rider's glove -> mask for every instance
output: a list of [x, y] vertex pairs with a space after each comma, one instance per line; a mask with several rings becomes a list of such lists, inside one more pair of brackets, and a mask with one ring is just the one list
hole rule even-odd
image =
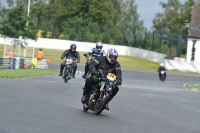
[[90, 56], [92, 53], [90, 52], [86, 53]]
[[122, 83], [122, 81], [120, 80], [116, 80], [116, 85], [121, 85]]

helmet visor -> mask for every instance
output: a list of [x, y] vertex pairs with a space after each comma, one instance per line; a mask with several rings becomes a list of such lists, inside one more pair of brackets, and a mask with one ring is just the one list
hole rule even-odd
[[76, 49], [75, 48], [71, 48], [71, 51], [75, 51]]
[[117, 56], [111, 55], [109, 57], [111, 62], [113, 63], [117, 60]]
[[97, 50], [101, 50], [102, 48], [102, 46], [96, 46]]

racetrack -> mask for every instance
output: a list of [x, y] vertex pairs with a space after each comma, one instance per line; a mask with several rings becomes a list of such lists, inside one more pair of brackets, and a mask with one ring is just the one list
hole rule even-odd
[[[192, 91], [182, 87], [186, 83], [198, 83], [200, 76], [167, 75], [167, 79], [166, 82], [159, 82], [157, 73], [142, 72], [136, 71], [127, 71], [123, 70], [123, 85], [116, 97], [109, 103], [110, 111], [103, 111], [101, 115], [97, 116], [90, 111], [86, 113], [82, 111], [82, 105], [80, 100], [82, 95], [82, 88], [84, 84], [84, 80], [78, 76], [74, 79], [70, 80], [69, 83], [65, 84], [61, 77], [56, 75], [33, 78], [17, 79], [0, 79], [0, 133], [95, 133], [159, 133], [200, 133], [200, 92]], [[83, 68], [79, 66], [79, 70], [83, 70]]]

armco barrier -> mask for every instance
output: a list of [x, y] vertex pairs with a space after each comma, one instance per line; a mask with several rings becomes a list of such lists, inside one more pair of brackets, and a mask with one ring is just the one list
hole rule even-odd
[[173, 60], [169, 60], [165, 59], [164, 62], [165, 66], [167, 70], [177, 70], [185, 72], [193, 72], [200, 73], [200, 63], [191, 62], [179, 61]]

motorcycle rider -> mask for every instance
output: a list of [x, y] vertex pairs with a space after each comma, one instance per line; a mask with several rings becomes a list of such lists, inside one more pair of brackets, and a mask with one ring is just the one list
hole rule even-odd
[[[68, 56], [73, 57], [71, 58], [75, 61], [77, 58], [77, 63], [80, 63], [80, 58], [78, 50], [77, 52], [76, 49], [77, 48], [75, 44], [71, 44], [70, 49], [65, 50], [62, 55], [61, 58], [62, 60], [65, 56], [66, 59]], [[76, 62], [73, 66], [73, 71], [72, 78], [75, 78], [75, 74], [77, 69], [77, 65]], [[60, 72], [59, 76], [62, 76], [62, 74], [64, 67], [64, 63], [65, 62], [61, 63], [60, 68]]]
[[[92, 48], [91, 51], [93, 52], [89, 52], [86, 54], [93, 57], [100, 56], [104, 56], [105, 52], [106, 51], [102, 50], [103, 46], [102, 42], [97, 42], [96, 44], [96, 48]], [[89, 67], [88, 69], [89, 66], [89, 62], [87, 62], [85, 66], [85, 71], [83, 76], [82, 77], [82, 78], [86, 78], [86, 75], [88, 72]]]
[[[113, 89], [113, 91], [109, 100], [110, 101], [117, 93], [119, 89], [117, 85], [121, 85], [122, 83], [122, 73], [121, 68], [119, 62], [116, 61], [118, 56], [118, 52], [114, 49], [111, 48], [107, 53], [106, 56], [100, 56], [96, 57], [90, 62], [89, 67], [89, 72], [91, 73], [91, 77], [87, 78], [86, 81], [84, 88], [83, 95], [82, 100], [81, 98], [82, 103], [85, 103], [89, 98], [89, 93], [92, 88], [92, 85], [98, 84], [99, 80], [96, 75], [107, 75], [109, 73], [114, 73], [117, 77], [117, 84]], [[109, 110], [108, 104], [106, 104], [105, 109]]]
[[160, 63], [160, 67], [159, 67], [157, 72], [158, 72], [160, 80], [161, 78], [161, 71], [165, 71], [164, 75], [166, 80], [166, 70], [163, 63]]

